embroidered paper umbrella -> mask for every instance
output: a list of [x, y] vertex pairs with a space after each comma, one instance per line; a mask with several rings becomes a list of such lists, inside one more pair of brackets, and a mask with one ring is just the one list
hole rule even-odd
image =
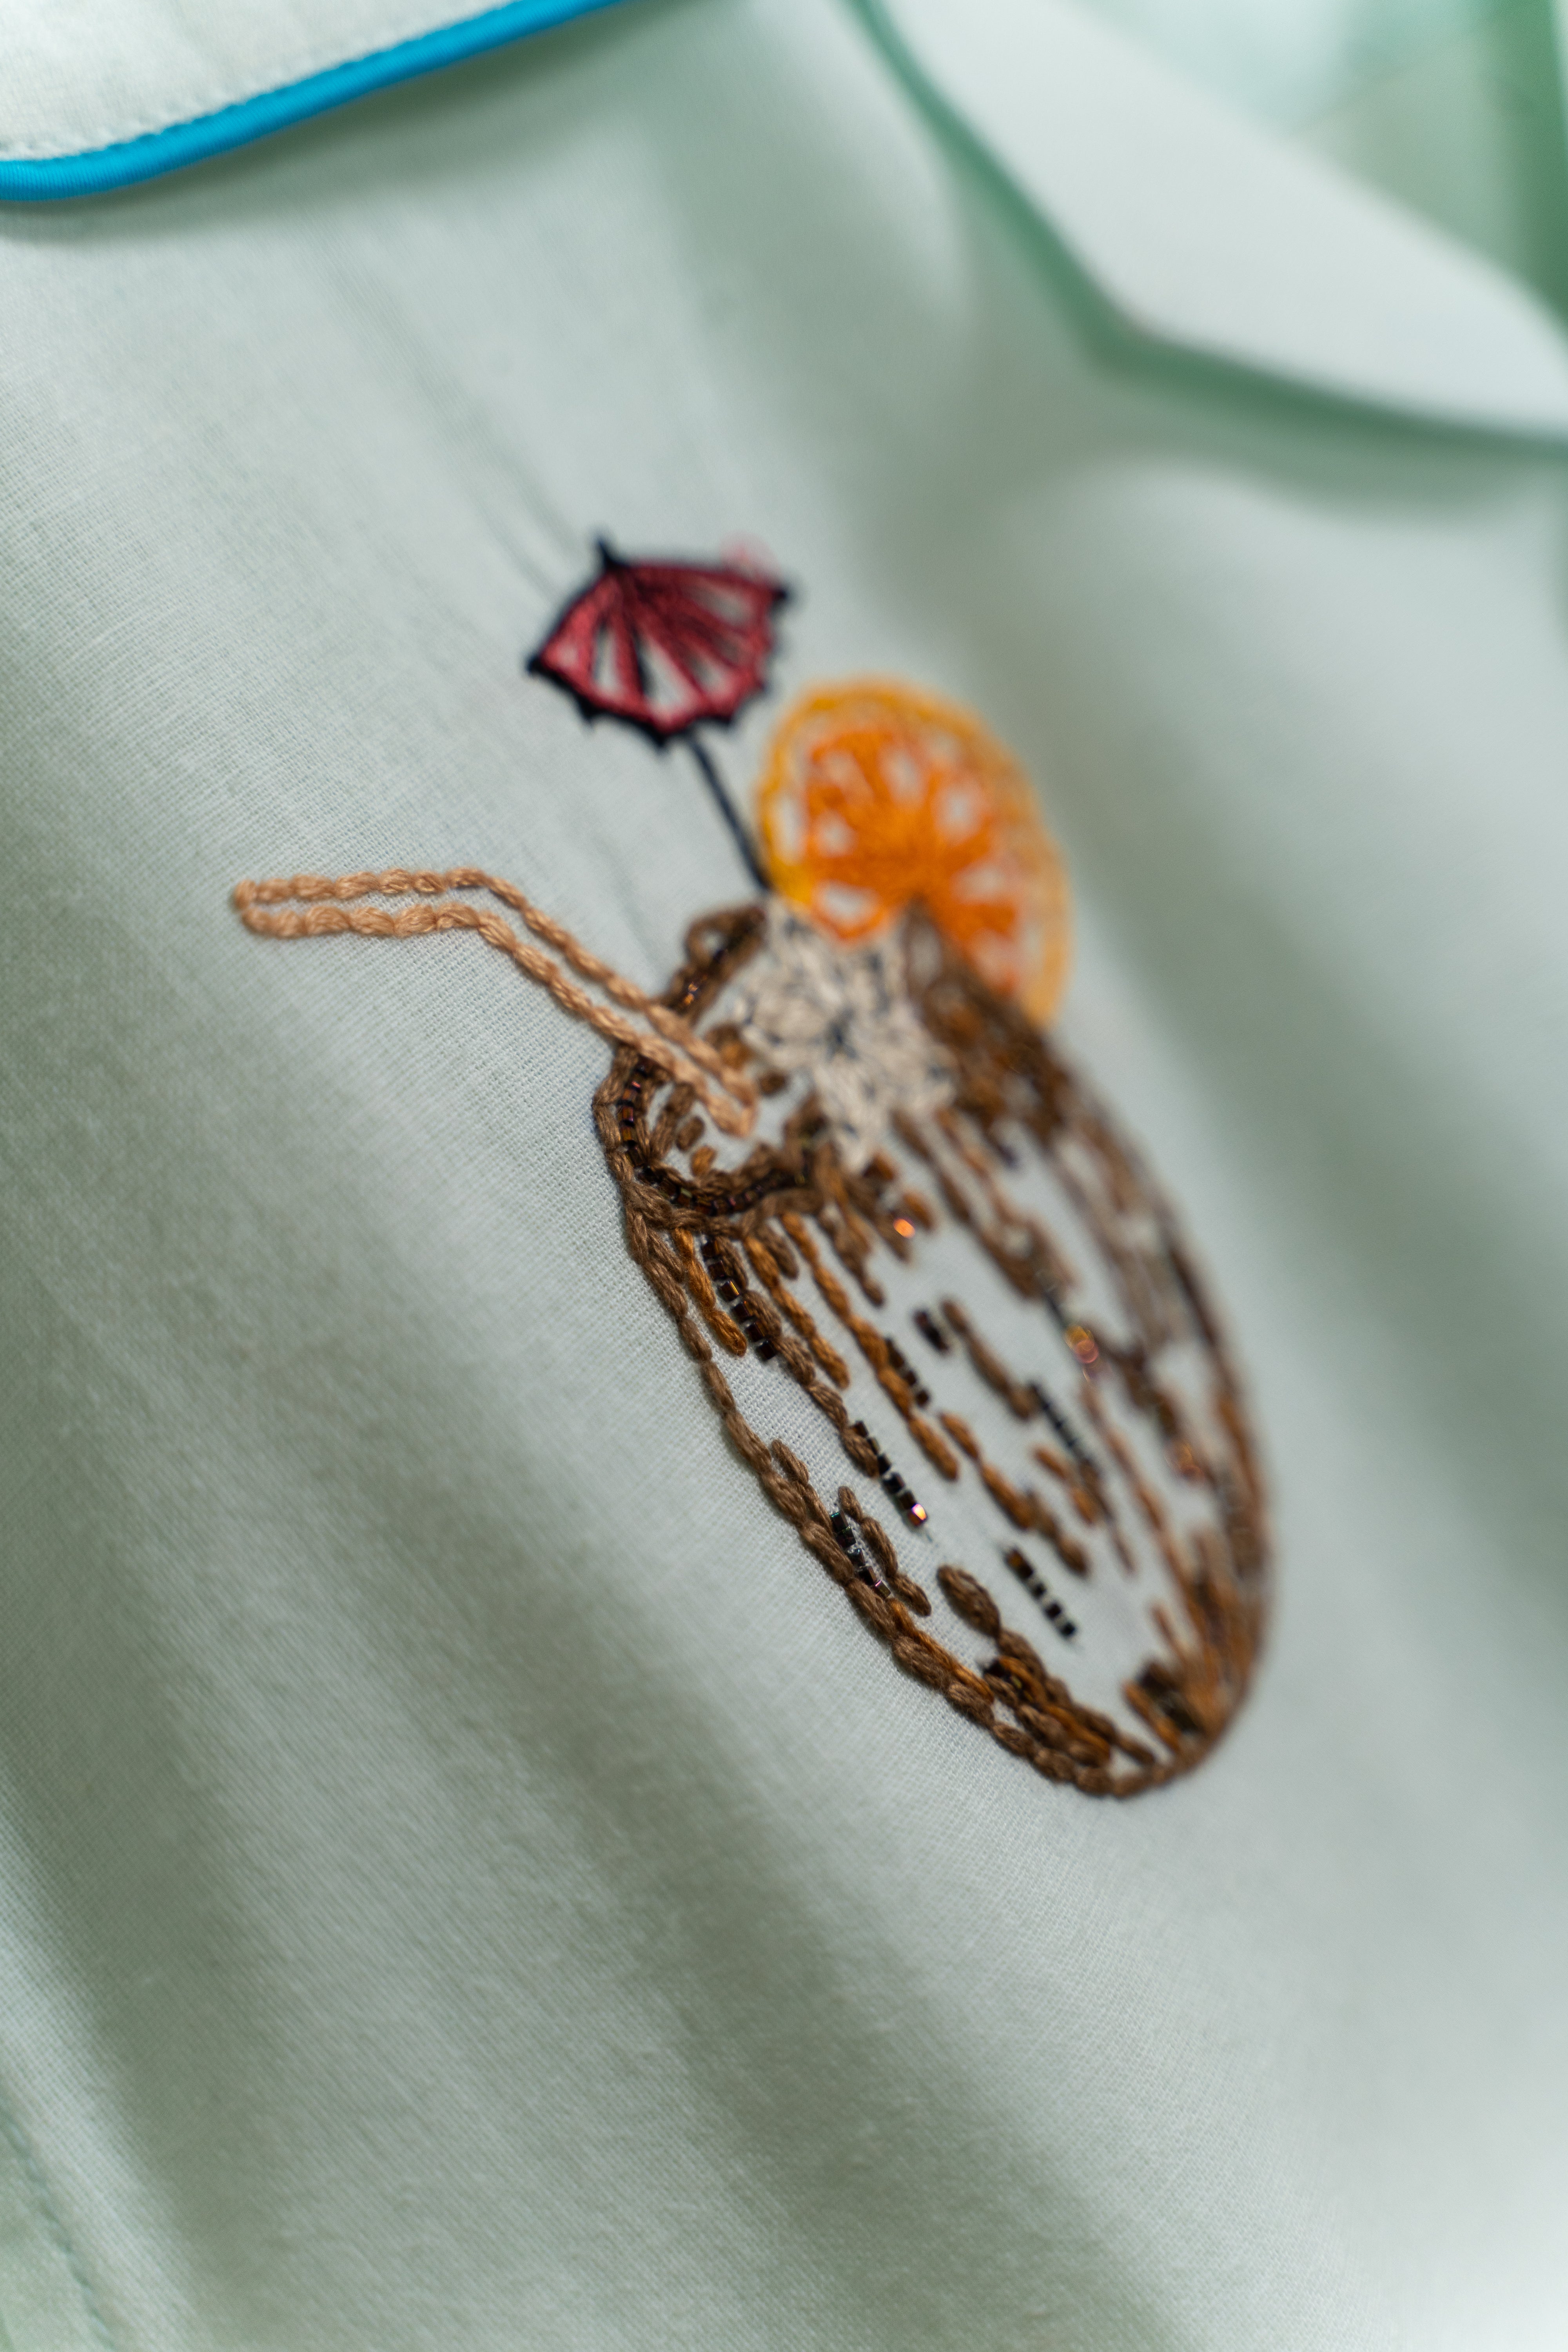
[[758, 851], [696, 729], [704, 722], [727, 726], [764, 685], [774, 640], [773, 615], [789, 590], [760, 569], [739, 562], [711, 564], [620, 557], [601, 539], [599, 573], [563, 609], [525, 666], [531, 674], [549, 678], [571, 695], [585, 719], [611, 716], [644, 733], [661, 749], [674, 739], [686, 742], [754, 882], [765, 891], [768, 881]]

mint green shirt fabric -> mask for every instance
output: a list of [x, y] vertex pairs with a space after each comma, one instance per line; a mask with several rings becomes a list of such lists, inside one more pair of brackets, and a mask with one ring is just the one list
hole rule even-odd
[[1134, 33], [1163, 57], [1240, 109], [1292, 132], [1523, 278], [1568, 312], [1568, 168], [1559, 11], [1552, 0], [1280, 0], [1263, 10], [1244, 0], [1084, 0], [1107, 21]]
[[[1493, 393], [1355, 396], [1129, 331], [972, 113], [942, 111], [837, 0], [651, 0], [123, 198], [0, 216], [0, 784], [5, 828], [0, 1206], [0, 2338], [20, 2352], [797, 2352], [1552, 2351], [1568, 2309], [1568, 1762], [1565, 1519], [1568, 743], [1563, 458], [1543, 323], [1532, 423]], [[1046, 1786], [894, 1674], [734, 1461], [626, 1252], [588, 1112], [605, 1048], [474, 941], [262, 943], [226, 906], [241, 876], [470, 861], [508, 875], [645, 986], [664, 979], [690, 916], [737, 894], [731, 850], [691, 780], [519, 672], [603, 529], [625, 545], [702, 552], [744, 532], [796, 580], [776, 685], [889, 669], [972, 701], [1025, 757], [1075, 872], [1082, 951], [1062, 1028], [1184, 1206], [1247, 1361], [1279, 1500], [1279, 1606], [1262, 1679], [1223, 1748], [1194, 1779], [1120, 1810]], [[755, 772], [768, 704], [725, 747], [735, 777]]]

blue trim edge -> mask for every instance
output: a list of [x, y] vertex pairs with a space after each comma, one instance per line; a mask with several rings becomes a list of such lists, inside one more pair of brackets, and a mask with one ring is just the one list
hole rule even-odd
[[35, 202], [98, 194], [122, 189], [227, 152], [401, 81], [430, 72], [617, 4], [619, 0], [503, 0], [503, 5], [191, 120], [94, 150], [38, 160], [0, 161], [0, 202]]

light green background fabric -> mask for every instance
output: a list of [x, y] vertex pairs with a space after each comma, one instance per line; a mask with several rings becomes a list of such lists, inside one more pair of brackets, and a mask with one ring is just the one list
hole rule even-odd
[[[1568, 2299], [1565, 1486], [1568, 745], [1562, 458], [1530, 446], [1435, 433], [1130, 346], [998, 180], [919, 109], [857, 19], [826, 0], [661, 0], [123, 199], [0, 220], [0, 643], [5, 824], [0, 1734], [0, 2071], [13, 2122], [0, 2197], [0, 2317], [25, 2352], [505, 2351], [1247, 2352], [1556, 2347]], [[1262, 1682], [1226, 1746], [1194, 1780], [1118, 1811], [1046, 1788], [895, 1675], [732, 1460], [626, 1253], [587, 1113], [604, 1050], [471, 940], [267, 946], [225, 904], [239, 875], [468, 858], [510, 874], [640, 981], [665, 974], [689, 915], [735, 892], [730, 850], [690, 776], [520, 677], [518, 661], [605, 527], [627, 545], [705, 550], [744, 530], [798, 579], [778, 684], [886, 667], [974, 700], [1026, 756], [1075, 867], [1085, 942], [1065, 1028], [1185, 1205], [1248, 1362], [1279, 1496], [1281, 1605]], [[744, 777], [766, 733], [762, 709], [725, 752]]]
[[1246, 0], [1085, 0], [1098, 13], [1146, 40], [1177, 64], [1237, 103], [1287, 127], [1310, 121], [1415, 59], [1468, 39], [1506, 16], [1519, 13], [1521, 0], [1277, 0], [1268, 10], [1248, 6]]
[[1300, 385], [1434, 420], [1568, 438], [1568, 345], [1561, 320], [1514, 278], [1308, 152], [1268, 132], [1069, 0], [969, 0], [961, 13], [943, 0], [877, 0], [877, 17], [932, 103], [963, 127], [1134, 335]]
[[1246, 0], [1080, 0], [1232, 104], [1290, 131], [1537, 286], [1560, 310], [1568, 310], [1568, 158], [1564, 142], [1563, 72], [1554, 0], [1274, 0], [1265, 8]]
[[1484, 12], [1468, 29], [1418, 46], [1365, 79], [1301, 127], [1313, 147], [1362, 173], [1537, 287], [1561, 313], [1568, 310], [1568, 148], [1565, 144], [1560, 38], [1548, 0], [1513, 0], [1513, 5]]

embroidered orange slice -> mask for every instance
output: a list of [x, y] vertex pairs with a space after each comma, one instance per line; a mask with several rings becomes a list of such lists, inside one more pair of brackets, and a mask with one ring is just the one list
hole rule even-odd
[[826, 932], [847, 944], [869, 940], [916, 901], [988, 983], [1045, 1024], [1060, 1000], [1070, 956], [1069, 894], [1062, 860], [1038, 814], [1030, 784], [1015, 759], [972, 712], [955, 703], [896, 681], [868, 677], [811, 689], [785, 713], [776, 731], [759, 786], [759, 815], [770, 876], [782, 896], [803, 908]]

